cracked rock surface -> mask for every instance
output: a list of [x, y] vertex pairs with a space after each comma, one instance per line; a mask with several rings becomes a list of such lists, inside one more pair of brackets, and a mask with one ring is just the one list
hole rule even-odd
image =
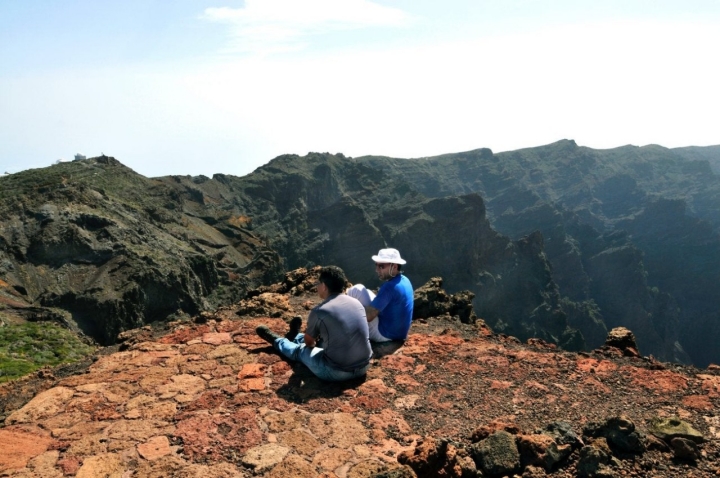
[[[702, 370], [627, 355], [609, 346], [589, 354], [565, 352], [536, 339], [525, 345], [511, 337], [493, 334], [480, 319], [471, 325], [446, 316], [416, 320], [404, 345], [377, 351], [366, 378], [346, 383], [328, 383], [315, 378], [303, 365], [285, 362], [254, 331], [261, 323], [284, 335], [290, 317], [303, 316], [318, 301], [310, 289], [294, 294], [261, 293], [251, 299], [266, 315], [253, 314], [246, 302], [220, 309], [195, 321], [170, 324], [165, 331], [140, 330], [120, 348], [108, 349], [85, 368], [63, 376], [47, 372], [1, 386], [0, 476], [37, 477], [252, 477], [480, 476], [469, 450], [488, 448], [500, 433], [511, 448], [514, 439], [520, 446], [520, 467], [513, 461], [517, 476], [577, 476], [579, 458], [601, 449], [608, 457], [600, 471], [618, 476], [699, 477], [720, 475], [720, 375], [714, 367]], [[589, 423], [602, 423], [617, 415], [633, 423], [640, 436], [646, 436], [652, 419], [675, 417], [701, 433], [705, 441], [683, 455], [656, 438], [641, 454], [610, 450], [604, 437], [584, 436], [576, 441], [591, 451], [537, 433], [552, 423], [563, 421], [579, 436]], [[18, 396], [28, 396], [22, 406], [17, 406]], [[526, 450], [538, 450], [528, 462]]]

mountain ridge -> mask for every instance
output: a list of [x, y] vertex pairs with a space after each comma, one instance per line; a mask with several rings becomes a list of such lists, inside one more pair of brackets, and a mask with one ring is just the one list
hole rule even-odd
[[[188, 315], [242, 298], [252, 287], [277, 280], [283, 270], [334, 262], [344, 268], [355, 283], [374, 280], [368, 257], [387, 244], [410, 256], [408, 273], [417, 283], [442, 275], [449, 291], [470, 290], [475, 296], [475, 307], [494, 330], [525, 339], [535, 336], [573, 349], [600, 346], [609, 328], [624, 325], [633, 330], [642, 349], [661, 359], [704, 365], [720, 360], [710, 343], [720, 336], [714, 317], [720, 307], [712, 291], [720, 273], [717, 213], [720, 209], [717, 178], [708, 164], [717, 148], [671, 150], [658, 146], [630, 146], [596, 151], [565, 140], [545, 146], [495, 154], [486, 149], [408, 160], [375, 157], [353, 158], [332, 154], [282, 155], [243, 178], [228, 175], [143, 178], [111, 157], [92, 158], [1, 178], [0, 274], [7, 286], [0, 287], [0, 299], [9, 304], [24, 301], [23, 307], [5, 306], [5, 314], [42, 309], [48, 318], [63, 319], [108, 345], [120, 331], [157, 320]], [[105, 329], [86, 320], [82, 303], [100, 305], [115, 324]], [[93, 288], [91, 282], [63, 279], [79, 275], [94, 278], [98, 272], [110, 287]], [[58, 278], [48, 293], [50, 274]], [[663, 224], [682, 224], [673, 230]]]

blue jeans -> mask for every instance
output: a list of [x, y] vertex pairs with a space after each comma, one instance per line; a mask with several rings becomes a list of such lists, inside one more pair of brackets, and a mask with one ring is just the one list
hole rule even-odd
[[299, 333], [293, 341], [284, 338], [276, 339], [273, 346], [284, 356], [293, 361], [299, 361], [309, 368], [318, 378], [329, 381], [342, 381], [351, 379], [365, 375], [369, 367], [369, 362], [366, 366], [350, 371], [340, 370], [329, 366], [324, 359], [324, 350], [318, 346], [311, 348], [307, 347], [304, 343], [304, 333]]

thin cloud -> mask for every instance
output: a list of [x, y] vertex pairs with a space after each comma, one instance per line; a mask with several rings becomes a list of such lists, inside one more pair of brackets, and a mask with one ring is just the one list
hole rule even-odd
[[408, 23], [410, 16], [400, 9], [383, 6], [367, 0], [246, 0], [245, 6], [240, 8], [218, 7], [206, 9], [201, 18], [208, 21], [232, 25], [232, 40], [229, 48], [232, 52], [253, 53], [273, 53], [302, 50], [310, 44], [310, 38], [334, 31], [351, 30], [373, 27], [398, 27]]

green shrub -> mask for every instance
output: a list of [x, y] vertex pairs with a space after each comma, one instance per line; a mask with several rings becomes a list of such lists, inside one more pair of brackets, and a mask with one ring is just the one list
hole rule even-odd
[[18, 378], [44, 366], [54, 366], [79, 360], [93, 352], [95, 348], [82, 342], [75, 334], [56, 324], [44, 322], [40, 322], [0, 327], [0, 383]]

